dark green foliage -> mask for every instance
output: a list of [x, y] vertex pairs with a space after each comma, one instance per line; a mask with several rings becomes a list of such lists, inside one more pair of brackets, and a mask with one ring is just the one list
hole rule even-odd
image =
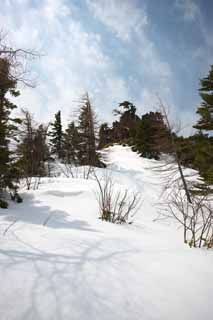
[[13, 194], [12, 191], [10, 194], [12, 202], [13, 201], [17, 202], [18, 203], [22, 203], [23, 201], [23, 200], [19, 194], [18, 195], [17, 190], [14, 190]]
[[128, 128], [121, 125], [120, 121], [114, 121], [112, 127], [110, 137], [111, 142], [116, 143], [122, 143], [122, 141], [128, 139], [129, 137], [129, 130]]
[[213, 65], [212, 65], [209, 72], [208, 76], [204, 78], [200, 81], [200, 88], [199, 90], [202, 101], [201, 106], [198, 108], [197, 113], [200, 117], [200, 119], [194, 127], [194, 128], [208, 131], [213, 130]]
[[23, 200], [18, 193], [17, 195], [16, 193], [16, 197], [15, 201], [18, 203], [22, 203], [23, 201]]
[[141, 119], [137, 116], [136, 112], [136, 108], [130, 101], [125, 101], [119, 104], [119, 109], [114, 110], [114, 114], [118, 115], [120, 116], [119, 120], [113, 122], [112, 128], [109, 128], [107, 124], [105, 123], [100, 127], [99, 136], [100, 141], [98, 146], [101, 148], [112, 143], [119, 143], [132, 145], [134, 147], [134, 151], [138, 151], [143, 157], [158, 159], [160, 152], [168, 153], [172, 153], [171, 140], [168, 130], [164, 122], [163, 115], [159, 112], [151, 112], [143, 115]]
[[136, 147], [134, 146], [132, 146], [131, 149], [133, 152], [137, 152], [138, 151]]
[[136, 149], [140, 152], [143, 157], [150, 158], [159, 159], [160, 152], [171, 153], [171, 143], [167, 129], [164, 123], [163, 117], [160, 112], [151, 112], [142, 116], [141, 120], [136, 129], [135, 137], [133, 137], [133, 143]]
[[0, 199], [0, 208], [5, 209], [9, 208], [8, 207], [8, 203], [4, 200]]
[[195, 145], [194, 148], [194, 155], [193, 164], [194, 168], [198, 169], [201, 175], [207, 183], [209, 183], [213, 184], [213, 141], [206, 135], [204, 135], [201, 133], [194, 136]]
[[45, 164], [50, 158], [50, 154], [49, 147], [47, 143], [47, 126], [41, 124], [36, 128], [35, 132], [33, 144], [33, 150], [34, 154], [33, 157], [34, 159], [36, 172], [34, 173], [38, 176], [44, 176], [46, 175], [46, 171]]
[[136, 136], [134, 142], [135, 147], [136, 147], [140, 154], [144, 157], [157, 159], [159, 154], [157, 151], [153, 150], [152, 146], [153, 142], [152, 137], [152, 127], [151, 122], [148, 115], [144, 115], [141, 120], [140, 124], [139, 124], [136, 132]]
[[81, 105], [78, 121], [78, 131], [80, 140], [79, 145], [79, 154], [78, 152], [79, 163], [82, 165], [96, 166], [100, 166], [100, 162], [98, 152], [97, 154], [96, 139], [95, 130], [96, 122], [95, 115], [92, 109], [92, 108], [88, 94], [87, 94], [83, 97], [82, 102], [82, 107]]
[[119, 120], [114, 121], [111, 128], [108, 127], [107, 123], [103, 123], [100, 128], [99, 135], [99, 148], [102, 148], [113, 143], [131, 143], [132, 139], [135, 137], [136, 133], [137, 124], [140, 122], [140, 118], [137, 116], [136, 112], [136, 108], [131, 102], [127, 101], [123, 101], [123, 102], [119, 104], [118, 109], [114, 109], [113, 111], [115, 115], [119, 115]]
[[200, 131], [194, 135], [186, 138], [182, 137], [176, 137], [176, 143], [179, 157], [182, 164], [187, 167], [190, 167], [199, 171], [200, 175], [204, 178], [205, 182], [209, 184], [213, 184], [213, 138], [208, 136], [207, 134], [204, 134]]
[[115, 109], [113, 110], [114, 114], [118, 114], [122, 116], [124, 113], [130, 115], [130, 119], [131, 118], [135, 117], [136, 111], [136, 107], [133, 105], [134, 104], [128, 101], [122, 101], [124, 102], [119, 103], [119, 108], [122, 108], [120, 109]]
[[51, 126], [49, 134], [50, 138], [51, 152], [52, 154], [57, 156], [59, 159], [63, 159], [64, 155], [63, 150], [63, 133], [61, 119], [61, 113], [59, 110], [55, 115], [55, 119], [53, 123], [51, 123]]
[[102, 149], [103, 148], [109, 144], [111, 143], [111, 129], [109, 128], [107, 123], [103, 123], [100, 127], [99, 132], [99, 142], [98, 149]]
[[65, 163], [71, 164], [75, 164], [75, 165], [79, 164], [79, 155], [80, 149], [79, 151], [80, 143], [80, 138], [77, 127], [75, 125], [74, 121], [73, 121], [68, 124], [68, 128], [65, 130], [64, 137], [64, 142], [63, 146], [64, 154], [64, 159]]
[[[195, 155], [194, 158], [193, 165], [197, 168], [207, 184], [213, 184], [213, 136], [203, 135], [200, 131], [200, 133], [196, 135]], [[209, 131], [209, 132], [213, 130], [213, 66], [211, 64], [209, 74], [200, 81], [200, 88], [199, 90], [202, 101], [201, 106], [197, 109], [197, 114], [199, 114], [200, 118], [196, 125], [193, 127], [200, 130]]]
[[[0, 192], [9, 189], [13, 189], [17, 187], [16, 184], [18, 180], [17, 172], [13, 170], [15, 163], [13, 157], [13, 153], [9, 149], [9, 145], [12, 139], [14, 139], [17, 128], [17, 124], [19, 124], [20, 120], [16, 118], [11, 118], [11, 111], [16, 108], [16, 105], [9, 100], [9, 97], [16, 97], [19, 95], [19, 91], [16, 90], [17, 83], [10, 74], [10, 62], [5, 58], [0, 58]], [[5, 207], [4, 200], [1, 205]]]
[[[125, 101], [121, 103], [120, 102], [119, 107], [122, 108], [122, 106], [124, 110], [121, 114], [120, 121], [121, 126], [124, 127], [128, 128], [129, 132], [130, 130], [134, 130], [136, 126], [136, 124], [140, 119], [136, 114], [136, 108], [133, 104], [128, 101]], [[134, 133], [130, 134], [133, 135], [133, 134]]]
[[47, 128], [42, 124], [38, 126], [34, 123], [32, 115], [26, 110], [22, 110], [23, 116], [22, 125], [19, 131], [19, 143], [17, 147], [18, 165], [24, 178], [37, 177], [46, 176], [45, 162], [49, 159], [49, 149], [46, 141], [47, 135]]
[[120, 117], [119, 121], [117, 121], [113, 122], [112, 134], [112, 138], [115, 142], [119, 142], [126, 141], [135, 137], [136, 133], [137, 126], [141, 119], [137, 116], [136, 112], [136, 108], [131, 102], [127, 101], [123, 101], [123, 102], [119, 104], [119, 108], [118, 110], [114, 110], [114, 114], [120, 115]]

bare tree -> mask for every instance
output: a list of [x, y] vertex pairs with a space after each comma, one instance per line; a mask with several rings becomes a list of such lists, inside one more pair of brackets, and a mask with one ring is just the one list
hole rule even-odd
[[183, 234], [184, 242], [187, 243], [192, 247], [199, 247], [205, 246], [209, 248], [213, 246], [213, 217], [212, 196], [209, 194], [205, 194], [199, 195], [195, 193], [191, 193], [191, 201], [190, 204], [181, 184], [177, 184], [175, 188], [173, 187], [166, 201], [167, 202], [163, 204], [164, 210], [160, 212], [167, 218], [174, 218], [179, 224], [183, 226]]
[[160, 164], [153, 167], [153, 170], [160, 172], [162, 179], [163, 177], [164, 187], [161, 195], [162, 199], [161, 204], [160, 213], [165, 218], [174, 218], [183, 228], [183, 236], [184, 242], [194, 247], [199, 247], [203, 246], [212, 247], [213, 229], [213, 219], [212, 200], [208, 194], [209, 193], [197, 194], [195, 191], [193, 174], [186, 175], [186, 170], [182, 167], [181, 160], [178, 150], [178, 146], [175, 137], [176, 137], [168, 116], [168, 112], [159, 97], [160, 111], [163, 114], [168, 133], [168, 138], [163, 141], [165, 143], [169, 143], [171, 151], [164, 161], [160, 162]]
[[[9, 62], [10, 66], [10, 73], [9, 78], [14, 81], [18, 83], [21, 83], [29, 87], [35, 87], [35, 80], [32, 79], [32, 75], [30, 67], [32, 63], [32, 61], [40, 57], [41, 56], [37, 50], [31, 49], [14, 48], [8, 45], [7, 42], [8, 44], [7, 34], [1, 30], [0, 31], [0, 57], [1, 59], [5, 59]], [[3, 72], [2, 69], [1, 72]]]
[[[173, 160], [172, 162], [176, 164], [180, 176], [181, 182], [182, 180], [183, 187], [185, 191], [187, 199], [189, 203], [192, 203], [190, 192], [189, 190], [185, 176], [183, 172], [183, 168], [182, 168], [180, 156], [179, 156], [176, 142], [175, 141], [175, 137], [168, 115], [168, 113], [161, 99], [158, 96], [159, 102], [160, 110], [164, 118], [164, 119], [167, 129], [169, 139], [167, 139], [167, 143], [169, 144], [172, 152]], [[164, 145], [166, 142], [164, 138], [164, 140]], [[173, 172], [174, 170], [174, 166], [172, 166], [173, 168]], [[168, 167], [167, 165], [167, 169], [168, 171]]]

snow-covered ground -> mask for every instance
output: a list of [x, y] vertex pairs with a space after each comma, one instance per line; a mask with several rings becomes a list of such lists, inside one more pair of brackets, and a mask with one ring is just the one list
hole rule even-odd
[[[152, 222], [158, 213], [155, 204], [159, 201], [162, 185], [159, 175], [149, 169], [156, 161], [141, 158], [127, 147], [115, 146], [105, 151], [103, 155], [111, 170], [114, 178], [120, 186], [141, 192], [143, 200], [142, 205], [132, 225], [115, 225], [98, 220], [98, 208], [94, 193], [97, 183], [93, 180], [76, 179], [61, 177], [42, 180], [39, 190], [23, 192], [24, 202], [18, 205], [11, 204], [8, 210], [0, 210], [0, 320], [89, 320], [146, 320], [150, 319], [173, 320], [213, 320], [213, 251], [204, 249], [191, 249], [182, 242], [181, 230], [172, 222], [164, 221]], [[17, 221], [6, 233], [5, 231], [12, 221]], [[98, 169], [99, 176], [105, 169]], [[42, 226], [46, 220], [48, 225]]]

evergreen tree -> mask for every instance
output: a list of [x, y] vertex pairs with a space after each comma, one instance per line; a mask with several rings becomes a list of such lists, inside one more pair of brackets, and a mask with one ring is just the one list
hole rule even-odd
[[55, 115], [55, 120], [52, 124], [51, 122], [51, 128], [49, 134], [50, 137], [51, 153], [55, 155], [60, 159], [63, 159], [64, 154], [63, 153], [63, 133], [61, 119], [61, 111], [58, 111]]
[[151, 112], [143, 115], [140, 122], [137, 127], [135, 137], [133, 141], [137, 150], [140, 152], [143, 157], [158, 159], [160, 152], [166, 152], [168, 153], [171, 149], [169, 136], [164, 122], [163, 115], [159, 112]]
[[[8, 149], [12, 138], [14, 138], [14, 133], [17, 129], [17, 124], [20, 123], [20, 120], [11, 118], [11, 111], [16, 108], [16, 105], [9, 100], [9, 96], [14, 97], [19, 96], [19, 91], [16, 90], [17, 82], [10, 75], [10, 63], [8, 59], [4, 58], [0, 58], [0, 199], [1, 195], [7, 188], [14, 191], [16, 194], [18, 178], [18, 173], [16, 169], [14, 160], [12, 156], [12, 152]], [[7, 203], [3, 200], [0, 200], [0, 206], [7, 207]]]
[[33, 117], [28, 111], [22, 110], [23, 115], [22, 124], [19, 130], [19, 138], [20, 140], [17, 146], [18, 165], [22, 173], [22, 177], [26, 179], [28, 189], [30, 189], [33, 176], [34, 177], [38, 177], [45, 176], [46, 174], [45, 162], [49, 160], [49, 149], [46, 141], [47, 135], [47, 127], [41, 124], [42, 125], [37, 126], [33, 119]]
[[130, 102], [125, 100], [126, 101], [124, 101], [120, 103], [119, 104], [119, 109], [114, 109], [113, 111], [115, 115], [118, 114], [116, 115], [121, 115], [121, 117], [124, 113], [127, 114], [128, 114], [132, 117], [130, 118], [134, 118], [134, 117], [136, 113], [136, 108], [133, 104], [133, 103]]
[[194, 146], [193, 151], [194, 149], [194, 154], [193, 165], [195, 169], [198, 169], [200, 174], [204, 179], [207, 184], [213, 184], [213, 141], [211, 137], [207, 137], [209, 136], [200, 132], [193, 136], [194, 144]]
[[200, 95], [202, 99], [203, 100], [201, 105], [198, 109], [197, 112], [200, 116], [201, 117], [197, 124], [193, 128], [209, 131], [213, 130], [213, 65], [211, 65], [210, 70], [208, 76], [202, 79], [201, 78], [200, 85], [200, 90], [199, 88]]
[[74, 121], [73, 121], [68, 124], [68, 128], [65, 130], [64, 139], [64, 159], [66, 163], [75, 165], [79, 164], [79, 147], [80, 139], [77, 127], [75, 125]]
[[100, 164], [99, 162], [96, 145], [96, 138], [95, 131], [96, 121], [94, 112], [92, 108], [88, 94], [86, 94], [82, 99], [82, 105], [80, 109], [80, 112], [78, 120], [78, 130], [80, 139], [79, 150], [79, 160], [81, 165], [86, 165], [97, 166]]
[[136, 133], [135, 144], [137, 149], [141, 154], [144, 157], [149, 158], [153, 158], [158, 159], [159, 154], [160, 153], [152, 149], [153, 143], [153, 125], [150, 114], [145, 114], [144, 116], [143, 114], [141, 121], [139, 125]]
[[47, 174], [45, 165], [48, 160], [49, 162], [50, 156], [49, 147], [47, 143], [47, 134], [48, 126], [43, 125], [45, 124], [40, 124], [36, 130], [35, 129], [34, 142], [34, 158], [36, 161], [36, 174], [39, 176], [44, 176]]
[[30, 182], [32, 177], [36, 175], [35, 172], [34, 150], [34, 143], [35, 127], [32, 115], [26, 110], [22, 110], [22, 116], [23, 114], [22, 123], [19, 129], [19, 143], [17, 146], [17, 150], [16, 150], [18, 158], [18, 164], [22, 174], [22, 177], [26, 179], [28, 190], [30, 187]]
[[101, 124], [99, 131], [99, 140], [98, 149], [101, 149], [108, 145], [108, 144], [112, 142], [111, 139], [111, 129], [109, 128], [107, 123], [102, 123], [104, 124]]
[[[200, 118], [194, 128], [206, 131], [210, 133], [213, 129], [213, 65], [211, 65], [210, 70], [207, 76], [200, 80], [200, 88], [199, 90], [202, 101], [201, 106], [197, 109], [197, 114], [199, 114]], [[195, 158], [194, 162], [195, 166], [199, 169], [200, 173], [204, 178], [206, 182], [212, 184], [213, 182], [213, 140], [212, 136], [204, 135], [200, 134], [196, 136], [198, 137], [197, 141], [197, 149], [198, 152]], [[198, 142], [202, 141], [202, 143], [198, 143]]]
[[136, 128], [140, 120], [136, 113], [136, 107], [131, 102], [127, 101], [122, 101], [124, 102], [120, 103], [118, 109], [113, 110], [115, 115], [120, 115], [119, 121], [117, 121], [113, 122], [112, 135], [114, 142], [123, 142], [135, 137], [136, 132]]

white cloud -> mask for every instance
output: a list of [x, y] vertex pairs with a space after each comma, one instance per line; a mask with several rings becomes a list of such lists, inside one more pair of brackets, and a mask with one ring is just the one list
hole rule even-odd
[[[29, 108], [39, 120], [46, 121], [51, 119], [56, 111], [61, 109], [63, 118], [68, 118], [76, 107], [76, 102], [84, 90], [89, 91], [96, 109], [101, 116], [101, 121], [112, 120], [112, 109], [116, 107], [119, 102], [126, 99], [134, 102], [138, 108], [140, 113], [153, 109], [156, 105], [156, 92], [174, 108], [171, 89], [173, 79], [173, 75], [170, 65], [161, 58], [156, 46], [149, 38], [147, 27], [148, 18], [145, 9], [137, 7], [135, 0], [130, 1], [124, 0], [86, 0], [91, 11], [117, 38], [117, 44], [126, 47], [126, 55], [132, 56], [131, 50], [134, 50], [135, 60], [131, 62], [136, 65], [138, 74], [128, 74], [126, 78], [118, 71], [117, 61], [113, 60], [112, 56], [106, 54], [104, 50], [103, 39], [100, 32], [89, 32], [79, 18], [75, 16], [76, 8], [66, 0], [44, 0], [36, 2], [36, 6], [32, 6], [31, 2], [27, 0], [8, 0], [0, 14], [0, 24], [6, 25], [10, 32], [9, 37], [13, 43], [19, 47], [40, 49], [45, 55], [33, 65], [38, 76], [38, 88], [22, 90], [21, 96], [16, 99], [20, 107]], [[132, 96], [129, 86], [137, 88], [136, 96]], [[128, 65], [124, 71], [128, 71]], [[134, 83], [130, 78], [134, 77]], [[140, 83], [140, 77], [144, 84]]]
[[183, 16], [185, 20], [192, 21], [194, 21], [200, 13], [199, 7], [198, 6], [195, 1], [196, 0], [176, 0], [175, 4], [177, 8], [181, 10], [183, 12]]
[[130, 1], [128, 0], [87, 0], [88, 7], [94, 15], [97, 18], [113, 32], [115, 33], [117, 37], [125, 41], [129, 41], [133, 33], [140, 34], [148, 24], [147, 14], [141, 8], [139, 9], [135, 4], [135, 0]]
[[153, 82], [157, 81], [158, 85], [163, 87], [168, 84], [171, 80], [172, 76], [172, 73], [170, 65], [166, 62], [161, 59], [153, 42], [148, 39], [147, 37], [143, 37], [142, 39], [141, 37], [141, 44], [139, 50], [140, 58], [141, 72], [144, 73], [144, 72], [150, 76], [153, 80]]
[[113, 63], [107, 55], [102, 51], [102, 41], [100, 35], [93, 32], [87, 32], [81, 23], [75, 19], [72, 13], [72, 8], [66, 0], [51, 0], [41, 1], [36, 7], [32, 7], [29, 1], [21, 1], [17, 6], [17, 1], [10, 0], [3, 8], [3, 12], [0, 15], [0, 20], [10, 31], [9, 37], [14, 46], [25, 48], [33, 48], [38, 49], [45, 54], [41, 59], [34, 63], [34, 71], [38, 76], [38, 86], [34, 89], [27, 88], [23, 90], [21, 96], [16, 99], [18, 105], [23, 108], [29, 108], [39, 120], [48, 121], [58, 109], [61, 109], [64, 118], [68, 117], [76, 107], [76, 101], [85, 89], [93, 96], [94, 103], [99, 113], [106, 113], [110, 114], [113, 106], [113, 94], [120, 102], [127, 94], [127, 85], [120, 75], [117, 74]]
[[49, 22], [54, 22], [54, 21], [56, 18], [69, 16], [71, 13], [71, 9], [64, 3], [60, 0], [46, 0], [44, 5], [43, 12], [44, 16], [48, 19]]
[[[165, 99], [171, 104], [173, 104], [171, 92], [170, 88], [173, 74], [170, 65], [161, 59], [155, 44], [151, 41], [148, 35], [148, 17], [145, 8], [137, 5], [140, 2], [125, 0], [87, 0], [88, 6], [95, 18], [101, 22], [113, 33], [119, 38], [124, 41], [129, 41], [126, 45], [130, 47], [134, 52], [136, 59], [131, 62], [137, 65], [137, 69], [141, 75], [141, 79], [145, 80], [145, 87], [142, 91], [144, 93], [149, 92], [149, 98], [158, 92]], [[147, 97], [144, 105], [144, 97], [142, 93], [138, 101], [138, 106], [143, 105], [143, 108], [147, 102], [146, 110], [149, 106]], [[149, 99], [152, 103], [153, 98]], [[130, 45], [129, 42], [133, 42]]]
[[[212, 33], [210, 29], [209, 30], [209, 25], [207, 25], [201, 10], [197, 3], [196, 4], [196, 0], [176, 0], [175, 5], [175, 7], [183, 12], [183, 19], [186, 21], [195, 23], [196, 28], [198, 28], [202, 36], [206, 46], [203, 50], [205, 51], [205, 56], [206, 64], [209, 65], [212, 63], [212, 58], [213, 40]], [[192, 53], [192, 54], [194, 58], [199, 57], [201, 52], [200, 48], [197, 48], [196, 53]]]

